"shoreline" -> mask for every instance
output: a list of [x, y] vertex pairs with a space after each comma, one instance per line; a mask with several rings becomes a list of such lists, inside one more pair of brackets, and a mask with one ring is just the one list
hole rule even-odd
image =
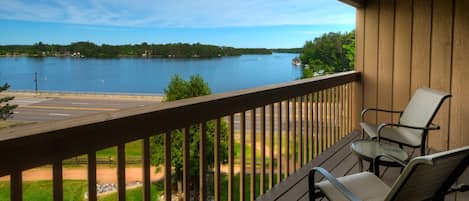
[[123, 93], [101, 92], [71, 92], [39, 91], [36, 93], [33, 91], [20, 91], [10, 90], [1, 93], [0, 95], [5, 96], [26, 97], [49, 98], [59, 98], [82, 99], [91, 99], [118, 100], [141, 101], [153, 101], [162, 102], [164, 99], [164, 95], [158, 94], [141, 94]]

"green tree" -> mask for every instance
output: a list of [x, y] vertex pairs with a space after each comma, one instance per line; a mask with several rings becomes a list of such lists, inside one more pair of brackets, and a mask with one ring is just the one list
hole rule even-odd
[[[9, 105], [11, 104], [7, 103], [15, 98], [11, 96], [8, 96], [0, 98], [0, 118], [1, 120], [5, 120], [9, 118], [13, 113], [13, 110], [18, 106], [16, 105]], [[9, 86], [6, 82], [4, 85], [0, 87], [0, 93], [9, 89], [10, 85]]]
[[320, 74], [318, 75], [346, 71], [354, 69], [353, 65], [354, 61], [355, 31], [343, 33], [328, 33], [314, 39], [314, 41], [306, 41], [306, 42], [303, 48], [303, 52], [300, 56], [301, 63], [307, 64], [305, 72], [302, 77], [307, 77], [313, 75]]
[[[183, 99], [211, 94], [211, 91], [208, 85], [200, 75], [190, 76], [189, 82], [176, 75], [171, 80], [168, 86], [165, 90], [166, 97], [165, 101], [169, 102]], [[200, 125], [193, 125], [189, 127], [190, 151], [190, 166], [189, 173], [192, 179], [188, 180], [193, 189], [198, 185], [199, 169], [199, 145]], [[175, 180], [180, 184], [182, 180], [183, 154], [182, 150], [183, 144], [183, 131], [179, 129], [171, 132], [171, 157], [172, 165], [175, 170]], [[151, 138], [151, 151], [152, 165], [157, 166], [164, 163], [164, 156], [163, 135], [158, 135]], [[206, 154], [205, 158], [209, 167], [213, 167], [214, 161], [213, 155], [214, 153], [214, 143], [215, 121], [208, 121], [206, 124], [207, 133]], [[227, 149], [227, 133], [228, 131], [226, 123], [222, 120], [220, 125], [220, 159], [222, 163], [226, 163], [228, 158]], [[177, 189], [181, 190], [181, 185], [179, 185]]]

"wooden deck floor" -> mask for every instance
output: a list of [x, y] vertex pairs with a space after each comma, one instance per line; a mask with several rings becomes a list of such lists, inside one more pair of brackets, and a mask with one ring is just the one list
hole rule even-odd
[[[359, 132], [354, 132], [335, 144], [309, 163], [282, 182], [275, 186], [265, 194], [258, 198], [258, 200], [283, 200], [287, 201], [298, 200], [308, 200], [307, 179], [308, 172], [312, 167], [319, 166], [324, 168], [329, 171], [333, 175], [337, 177], [357, 173], [359, 172], [358, 161], [357, 157], [351, 152], [350, 143], [360, 138]], [[380, 171], [382, 180], [387, 184], [391, 186], [400, 173], [400, 168], [382, 168]], [[469, 192], [461, 193], [448, 195], [445, 200], [457, 201], [464, 200], [469, 200]], [[469, 171], [466, 170], [466, 172], [460, 180], [467, 184], [469, 183]], [[410, 149], [408, 151], [410, 155], [418, 154], [418, 151], [414, 151]], [[366, 168], [368, 164], [364, 163], [364, 167]]]

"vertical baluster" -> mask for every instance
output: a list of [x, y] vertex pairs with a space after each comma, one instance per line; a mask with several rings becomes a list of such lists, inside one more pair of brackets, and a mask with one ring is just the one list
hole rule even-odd
[[256, 110], [255, 108], [251, 110], [251, 164], [250, 189], [250, 201], [254, 201], [256, 197]]
[[339, 139], [340, 132], [339, 131], [339, 89], [338, 87], [334, 87], [334, 121], [335, 137], [335, 141], [336, 143]]
[[88, 153], [88, 172], [87, 170], [88, 178], [88, 201], [97, 201], [97, 195], [96, 176], [96, 153], [93, 151]]
[[314, 122], [314, 109], [313, 104], [314, 94], [312, 93], [308, 95], [309, 101], [307, 101], [308, 106], [309, 104], [309, 109], [308, 111], [310, 119], [309, 120], [309, 135], [310, 139], [309, 150], [309, 160], [312, 160], [314, 157], [314, 127], [315, 129]]
[[125, 144], [119, 144], [117, 147], [117, 167], [118, 187], [118, 200], [121, 201], [125, 201], [126, 197], [126, 193], [125, 176]]
[[240, 177], [240, 185], [239, 183], [240, 189], [240, 200], [243, 201], [245, 200], [245, 165], [246, 161], [245, 154], [245, 137], [246, 133], [245, 122], [245, 112], [242, 112], [241, 115], [240, 123], [241, 125], [241, 134], [240, 138], [241, 150], [241, 158]]
[[233, 195], [234, 187], [234, 116], [232, 113], [229, 117], [229, 127], [228, 146], [228, 160], [229, 164], [228, 177], [228, 201], [234, 201], [234, 193]]
[[298, 136], [299, 140], [298, 149], [299, 158], [298, 159], [298, 164], [296, 169], [299, 169], [302, 165], [304, 160], [303, 159], [304, 155], [303, 148], [304, 150], [303, 142], [304, 144], [303, 133], [303, 125], [302, 120], [303, 122], [302, 113], [302, 102], [303, 97], [301, 96], [296, 100], [299, 100], [298, 110], [298, 118], [297, 118], [299, 122], [298, 130], [299, 128]]
[[62, 165], [62, 161], [57, 161], [53, 163], [53, 200], [56, 201], [62, 201], [63, 199], [63, 182]]
[[328, 149], [332, 144], [333, 140], [332, 125], [332, 103], [331, 105], [332, 99], [332, 89], [330, 88], [328, 89], [327, 90], [327, 112], [327, 122], [328, 140]]
[[343, 138], [346, 134], [345, 125], [345, 106], [344, 108], [345, 103], [345, 99], [346, 95], [344, 89], [345, 89], [343, 84], [342, 86], [341, 84], [341, 128], [342, 136]]
[[320, 126], [319, 122], [320, 118], [319, 105], [319, 97], [320, 91], [314, 93], [314, 114], [315, 130], [314, 128], [315, 134], [315, 144], [314, 142], [315, 148], [315, 157], [317, 157], [320, 151], [320, 137], [319, 139], [320, 133]]
[[322, 141], [322, 150], [321, 152], [325, 150], [326, 149], [327, 141], [327, 124], [326, 101], [327, 101], [326, 94], [326, 90], [323, 90], [322, 97], [322, 114], [323, 112], [322, 120], [323, 118], [322, 125], [322, 137], [321, 135]]
[[199, 138], [199, 197], [200, 195], [199, 200], [203, 201], [207, 200], [207, 182], [206, 175], [207, 171], [206, 152], [206, 140], [207, 142], [206, 133], [206, 122], [205, 122], [200, 125], [201, 129], [200, 135]]
[[292, 111], [291, 120], [293, 125], [292, 126], [292, 165], [291, 172], [292, 174], [295, 170], [296, 172], [297, 162], [297, 135], [296, 137], [297, 132], [296, 128], [297, 124], [296, 104], [297, 102], [296, 98], [293, 98], [292, 101], [293, 101], [292, 106]]
[[190, 195], [189, 185], [190, 177], [190, 135], [190, 127], [187, 127], [183, 129], [183, 181], [184, 201], [189, 201], [191, 196]]
[[10, 195], [11, 201], [22, 201], [23, 199], [23, 195], [22, 176], [22, 172], [20, 171], [16, 171], [12, 173], [10, 177]]
[[335, 92], [334, 87], [333, 87], [329, 89], [329, 121], [331, 136], [330, 145], [332, 146], [334, 143], [336, 139], [335, 140], [335, 136], [334, 113], [334, 100]]
[[277, 122], [278, 126], [278, 154], [277, 167], [278, 171], [277, 180], [277, 184], [280, 183], [282, 175], [282, 135], [283, 137], [282, 130], [282, 102], [279, 102], [278, 104], [278, 108], [277, 112], [278, 120]]
[[[151, 197], [151, 176], [150, 172], [151, 170], [150, 165], [151, 167], [150, 154], [150, 141], [148, 137], [144, 137], [142, 141], [142, 161], [143, 165], [142, 172], [142, 178], [143, 184], [142, 195], [143, 201], [150, 201]], [[184, 169], [185, 171], [185, 166]]]
[[313, 124], [312, 118], [313, 116], [311, 115], [314, 107], [310, 106], [311, 94], [307, 94], [309, 95], [306, 95], [305, 103], [306, 109], [305, 107], [306, 123], [306, 127], [305, 125], [306, 130], [305, 135], [306, 135], [307, 149], [308, 154], [307, 161], [304, 163], [306, 164], [311, 160], [313, 159], [313, 131], [312, 133], [313, 129], [312, 122]]
[[347, 83], [347, 90], [348, 96], [347, 94], [348, 99], [347, 110], [347, 119], [348, 117], [347, 126], [347, 131], [349, 134], [352, 130], [352, 126], [350, 125], [352, 125], [351, 121], [352, 123], [351, 107], [352, 103], [351, 94], [352, 90], [351, 92], [351, 83]]
[[328, 90], [327, 88], [327, 107], [326, 105], [327, 113], [327, 123], [328, 141], [328, 149], [332, 144], [332, 136], [333, 138], [332, 129], [332, 113], [331, 111], [332, 91], [330, 87]]
[[274, 183], [274, 162], [275, 158], [274, 153], [274, 130], [275, 129], [274, 122], [275, 117], [274, 104], [271, 104], [269, 108], [270, 108], [270, 150], [270, 154], [269, 177], [269, 189], [271, 189], [273, 187]]
[[290, 100], [287, 99], [286, 104], [286, 130], [287, 134], [286, 139], [286, 168], [285, 177], [288, 177], [290, 173]]
[[265, 140], [266, 134], [266, 112], [265, 107], [264, 105], [261, 109], [261, 124], [260, 122], [261, 130], [261, 164], [260, 183], [260, 194], [263, 194], [265, 189], [265, 173], [266, 169], [265, 164], [266, 157], [265, 159], [266, 152], [265, 154], [266, 146]]
[[301, 108], [300, 116], [301, 122], [302, 122], [300, 128], [302, 134], [303, 142], [303, 160], [300, 167], [308, 161], [307, 156], [308, 158], [308, 130], [307, 125], [308, 118], [307, 120], [308, 114], [307, 110], [308, 112], [307, 101], [305, 106], [305, 96], [302, 96], [300, 101], [301, 107], [302, 108], [304, 107], [304, 112]]
[[219, 157], [220, 137], [220, 118], [217, 118], [215, 122], [215, 127], [214, 146], [214, 170], [215, 168], [214, 177], [214, 199], [215, 201], [219, 201], [220, 199], [220, 161]]

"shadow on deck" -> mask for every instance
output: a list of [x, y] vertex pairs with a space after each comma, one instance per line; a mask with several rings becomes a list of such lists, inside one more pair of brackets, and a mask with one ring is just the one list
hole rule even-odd
[[[307, 177], [309, 170], [313, 167], [319, 166], [324, 168], [337, 177], [353, 174], [359, 172], [358, 159], [351, 151], [350, 147], [350, 143], [360, 138], [361, 136], [359, 132], [355, 131], [332, 146], [313, 160], [291, 175], [286, 179], [271, 189], [265, 194], [258, 198], [258, 200], [283, 200], [288, 201], [297, 200], [308, 201]], [[391, 186], [400, 174], [400, 168], [392, 168], [380, 167], [381, 178], [387, 185]], [[452, 201], [456, 201], [469, 200], [469, 192], [463, 193], [454, 193], [447, 196], [445, 200]], [[469, 183], [469, 171], [466, 171], [460, 179], [460, 182]], [[408, 154], [414, 157], [418, 155], [418, 151], [414, 151], [413, 149], [408, 149]], [[368, 168], [368, 164], [364, 162], [364, 168]]]

